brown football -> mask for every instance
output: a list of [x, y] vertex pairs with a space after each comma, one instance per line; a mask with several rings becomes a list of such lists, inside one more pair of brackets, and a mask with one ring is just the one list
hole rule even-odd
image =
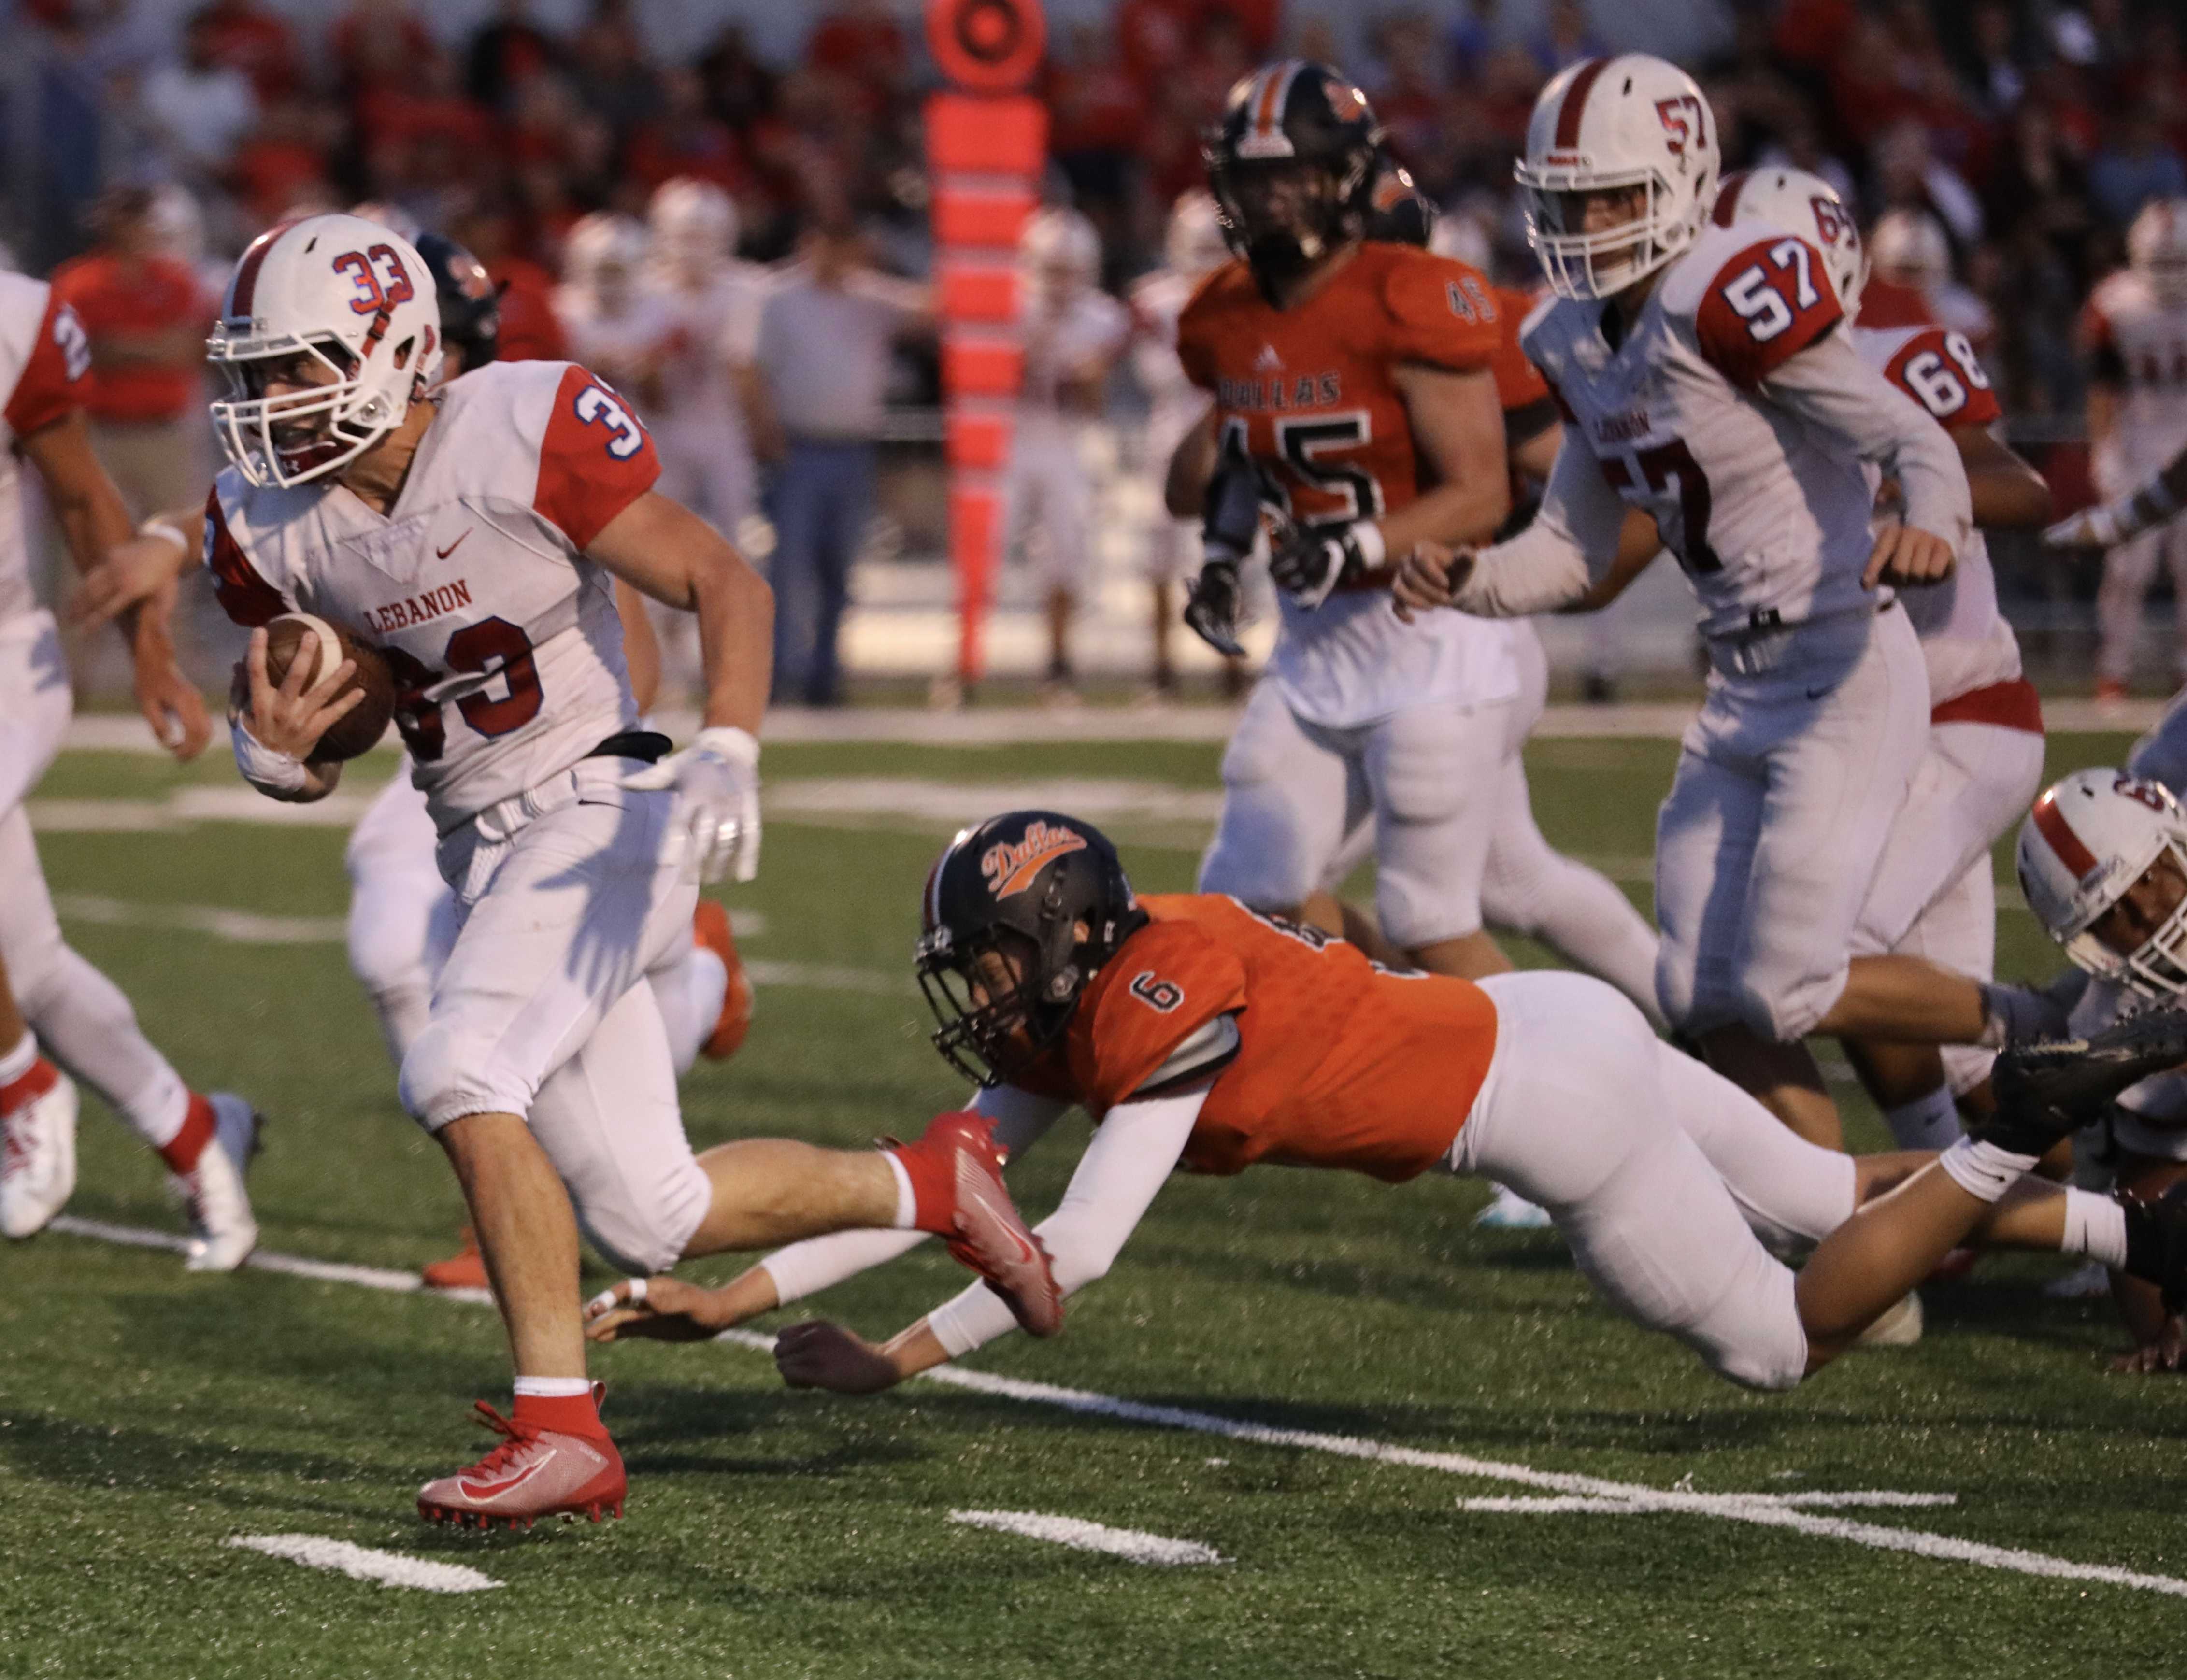
[[387, 661], [377, 650], [318, 616], [300, 613], [279, 615], [267, 623], [267, 679], [277, 687], [284, 678], [308, 632], [318, 636], [318, 664], [311, 679], [317, 682], [346, 658], [354, 661], [357, 668], [342, 692], [362, 688], [364, 698], [322, 737], [312, 757], [318, 761], [344, 761], [363, 755], [380, 740], [393, 717], [396, 687]]

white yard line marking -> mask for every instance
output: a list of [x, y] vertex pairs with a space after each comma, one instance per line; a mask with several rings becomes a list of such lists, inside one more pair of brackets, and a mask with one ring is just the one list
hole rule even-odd
[[60, 894], [53, 899], [57, 911], [64, 918], [108, 925], [160, 928], [203, 933], [228, 942], [261, 945], [341, 943], [346, 939], [345, 919], [335, 916], [278, 916], [215, 907], [134, 902], [93, 895]]
[[[1635, 1514], [1673, 1508], [1658, 1506], [1650, 1501], [1576, 1497], [1540, 1498], [1505, 1496], [1459, 1500], [1459, 1509], [1474, 1512], [1532, 1514]], [[1735, 1500], [1765, 1498], [1781, 1505], [1809, 1508], [1879, 1507], [1934, 1508], [1957, 1504], [1955, 1493], [1917, 1493], [1879, 1490], [1780, 1495], [1712, 1496]]]
[[249, 1549], [312, 1568], [335, 1571], [357, 1580], [374, 1582], [385, 1586], [449, 1593], [498, 1589], [506, 1584], [476, 1570], [363, 1547], [326, 1537], [292, 1534], [231, 1537], [224, 1545]]
[[[2030, 1551], [1810, 1514], [1802, 1506], [1858, 1503], [1918, 1504], [1953, 1502], [1954, 1495], [1701, 1493], [1681, 1486], [1667, 1490], [1583, 1475], [1543, 1471], [1523, 1464], [1404, 1447], [1358, 1437], [1279, 1428], [1183, 1407], [1159, 1405], [947, 1365], [924, 1373], [921, 1379], [993, 1396], [1152, 1427], [1199, 1433], [1261, 1446], [1298, 1450], [1530, 1487], [1577, 1502], [1575, 1511], [1612, 1503], [1629, 1511], [1693, 1515], [1776, 1528], [1881, 1549], [2055, 1579], [2085, 1581], [2187, 1599], [2187, 1579], [2081, 1563]], [[247, 1262], [252, 1267], [398, 1292], [423, 1291], [416, 1274], [325, 1262], [261, 1252]], [[64, 1216], [48, 1228], [71, 1234], [135, 1246], [179, 1250], [183, 1240], [171, 1233]], [[773, 1337], [733, 1329], [715, 1340], [771, 1354]]]
[[1111, 1554], [1137, 1564], [1157, 1566], [1211, 1565], [1226, 1561], [1214, 1548], [1198, 1542], [1176, 1539], [1074, 1518], [1043, 1513], [987, 1510], [952, 1510], [950, 1521], [1082, 1549]]

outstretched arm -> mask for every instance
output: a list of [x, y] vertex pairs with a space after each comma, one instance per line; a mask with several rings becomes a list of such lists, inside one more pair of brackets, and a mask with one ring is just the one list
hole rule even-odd
[[[1184, 1093], [1136, 1099], [1110, 1110], [1086, 1152], [1057, 1211], [1035, 1228], [1049, 1251], [1058, 1285], [1066, 1296], [1104, 1275], [1182, 1155], [1210, 1086], [1205, 1083]], [[983, 1284], [968, 1289], [879, 1348], [824, 1320], [792, 1326], [777, 1340], [776, 1359], [786, 1383], [854, 1393], [877, 1391], [973, 1350], [1016, 1326], [1009, 1307]]]
[[[647, 1278], [642, 1289], [628, 1280], [594, 1297], [585, 1308], [588, 1338], [600, 1343], [632, 1336], [676, 1340], [702, 1340], [895, 1259], [925, 1240], [925, 1233], [863, 1228], [810, 1239], [776, 1250], [726, 1284], [712, 1290], [670, 1277]], [[1019, 1160], [1071, 1105], [1007, 1086], [981, 1089], [967, 1106], [973, 1111], [996, 1119], [995, 1138], [1011, 1163]]]

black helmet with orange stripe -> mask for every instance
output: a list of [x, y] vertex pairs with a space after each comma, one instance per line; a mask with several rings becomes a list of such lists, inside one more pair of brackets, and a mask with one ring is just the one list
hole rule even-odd
[[1296, 276], [1364, 232], [1378, 160], [1379, 126], [1364, 94], [1333, 68], [1291, 59], [1264, 65], [1231, 87], [1221, 121], [1209, 132], [1201, 149], [1228, 244], [1251, 266], [1264, 289]]
[[1369, 239], [1408, 244], [1425, 250], [1431, 246], [1437, 216], [1436, 206], [1418, 187], [1408, 170], [1387, 155], [1382, 155], [1370, 186], [1369, 211], [1363, 235]]
[[1027, 810], [1004, 813], [956, 834], [926, 879], [915, 965], [921, 988], [939, 1023], [932, 1041], [945, 1059], [967, 1077], [987, 1086], [1013, 1079], [1062, 1038], [1085, 985], [1130, 935], [1146, 922], [1111, 843], [1091, 825], [1054, 812]]

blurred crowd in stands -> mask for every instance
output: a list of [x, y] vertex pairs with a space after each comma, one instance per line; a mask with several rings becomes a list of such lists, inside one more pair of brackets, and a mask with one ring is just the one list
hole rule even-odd
[[[727, 194], [738, 256], [770, 264], [832, 240], [873, 269], [922, 279], [930, 265], [920, 111], [936, 81], [913, 0], [812, 0], [799, 51], [762, 56], [734, 22], [674, 59], [652, 51], [634, 0], [576, 0], [551, 28], [522, 0], [500, 0], [464, 36], [423, 0], [332, 0], [314, 8], [220, 0], [183, 12], [138, 0], [0, 0], [0, 233], [18, 267], [59, 275], [94, 340], [102, 445], [134, 503], [154, 508], [203, 464], [194, 445], [198, 345], [233, 257], [256, 232], [288, 213], [366, 203], [391, 224], [442, 231], [475, 252], [502, 292], [505, 356], [563, 354], [555, 280], [574, 278], [580, 225], [638, 230], [664, 182], [694, 179]], [[2093, 284], [2122, 260], [2124, 230], [2144, 202], [2187, 190], [2187, 5], [2162, 0], [1717, 0], [1715, 45], [1692, 64], [1719, 117], [1728, 169], [1782, 160], [1831, 178], [1858, 211], [1881, 274], [1925, 293], [1925, 308], [1976, 340], [2024, 441], [2064, 441], [2078, 434], [2087, 375], [2076, 319]], [[1060, 9], [1037, 90], [1052, 113], [1051, 200], [1077, 206], [1099, 235], [1099, 280], [1114, 292], [1160, 264], [1172, 205], [1203, 180], [1199, 138], [1236, 78], [1279, 53], [1338, 63], [1369, 93], [1397, 154], [1446, 215], [1445, 244], [1521, 286], [1536, 278], [1510, 175], [1538, 89], [1564, 65], [1617, 47], [1650, 46], [1645, 7], [1602, 28], [1611, 0], [1391, 0], [1356, 11], [1313, 0], [1125, 0]], [[896, 408], [936, 400], [931, 338], [897, 333], [883, 396]], [[2077, 448], [2048, 461], [2066, 506], [2083, 497]], [[2029, 566], [2022, 593], [2063, 598], [2063, 575]]]
[[[466, 40], [442, 41], [424, 0], [351, 0], [310, 31], [258, 0], [213, 0], [181, 21], [155, 25], [125, 0], [19, 0], [12, 36], [31, 50], [8, 80], [14, 149], [34, 131], [37, 156], [10, 156], [11, 238], [25, 267], [42, 273], [87, 244], [98, 190], [116, 183], [180, 184], [202, 211], [201, 245], [216, 259], [296, 205], [376, 200], [469, 243], [493, 267], [511, 258], [553, 267], [569, 227], [599, 208], [641, 214], [653, 188], [677, 175], [716, 182], [736, 199], [744, 256], [764, 261], [788, 252], [806, 222], [856, 221], [885, 267], [918, 273], [925, 261], [919, 100], [933, 80], [912, 8], [872, 0], [816, 5], [801, 57], [762, 63], [733, 24], [687, 63], [652, 59], [630, 0], [597, 0], [574, 30], [548, 31], [520, 0], [503, 0]], [[2181, 6], [2145, 0], [1782, 0], [1725, 6], [1720, 48], [1695, 67], [1722, 119], [1729, 164], [1785, 158], [1839, 180], [1869, 225], [1894, 207], [1933, 216], [1952, 273], [1999, 327], [1992, 352], [2016, 414], [2073, 413], [2081, 380], [2071, 333], [2077, 301], [2120, 254], [2122, 232], [2143, 199], [2187, 188], [2187, 47]], [[1198, 135], [1235, 77], [1278, 50], [1343, 63], [1373, 97], [1396, 151], [1436, 199], [1476, 223], [1504, 278], [1530, 273], [1510, 175], [1535, 91], [1563, 65], [1605, 49], [1584, 0], [1380, 7], [1352, 37], [1339, 39], [1324, 9], [1287, 16], [1281, 0], [1122, 0], [1096, 24], [1059, 22], [1040, 89], [1052, 112], [1056, 187], [1095, 221], [1112, 286], [1157, 261], [1168, 205], [1199, 178]]]

